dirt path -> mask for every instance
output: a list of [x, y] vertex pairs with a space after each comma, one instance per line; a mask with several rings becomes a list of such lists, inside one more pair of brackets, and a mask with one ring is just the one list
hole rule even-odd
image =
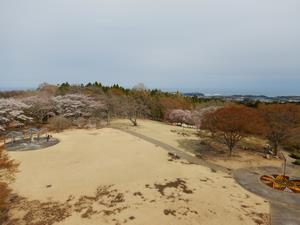
[[126, 129], [115, 127], [112, 128], [117, 129], [128, 133], [132, 135], [142, 139], [166, 150], [171, 153], [175, 154], [181, 158], [193, 164], [196, 164], [208, 167], [215, 171], [220, 171], [228, 173], [232, 172], [231, 171], [231, 169], [220, 166], [204, 160], [187, 153], [168, 144], [162, 142], [155, 139], [139, 133]]

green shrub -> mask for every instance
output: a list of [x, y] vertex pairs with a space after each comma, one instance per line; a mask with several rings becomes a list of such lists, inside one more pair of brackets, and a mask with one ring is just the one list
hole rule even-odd
[[291, 153], [289, 156], [292, 158], [296, 159], [300, 159], [300, 153]]
[[300, 159], [297, 159], [297, 160], [293, 162], [293, 164], [298, 165], [300, 165]]

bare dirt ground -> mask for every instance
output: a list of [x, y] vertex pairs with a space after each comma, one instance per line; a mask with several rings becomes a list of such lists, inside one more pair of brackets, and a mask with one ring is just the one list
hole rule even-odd
[[[53, 135], [60, 140], [60, 144], [40, 150], [21, 152], [10, 152], [11, 157], [21, 162], [15, 182], [10, 186], [15, 194], [10, 200], [14, 210], [10, 211], [11, 219], [7, 224], [17, 225], [22, 224], [48, 225], [53, 224], [75, 225], [96, 224], [137, 224], [141, 225], [168, 224], [172, 225], [181, 224], [191, 225], [196, 224], [217, 225], [226, 223], [231, 225], [252, 224], [268, 224], [269, 203], [261, 198], [248, 192], [239, 186], [230, 175], [220, 172], [214, 172], [208, 168], [178, 160], [170, 159], [167, 153], [159, 147], [123, 132], [109, 128], [97, 130], [72, 130]], [[161, 130], [154, 124], [155, 134], [159, 139], [169, 127], [161, 126]], [[176, 139], [165, 137], [164, 141], [177, 145]], [[178, 135], [169, 131], [166, 136]]]

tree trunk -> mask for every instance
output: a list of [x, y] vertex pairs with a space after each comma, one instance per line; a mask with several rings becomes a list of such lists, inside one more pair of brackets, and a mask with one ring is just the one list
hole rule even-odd
[[133, 126], [137, 126], [137, 119], [135, 118], [130, 117], [129, 120], [132, 122]]
[[278, 143], [273, 143], [273, 152], [276, 157], [278, 153]]
[[110, 125], [110, 112], [107, 112], [107, 125]]
[[131, 120], [134, 126], [137, 126], [137, 120], [135, 119], [133, 119]]
[[232, 148], [232, 146], [229, 146], [229, 157], [233, 156], [232, 155], [233, 146]]

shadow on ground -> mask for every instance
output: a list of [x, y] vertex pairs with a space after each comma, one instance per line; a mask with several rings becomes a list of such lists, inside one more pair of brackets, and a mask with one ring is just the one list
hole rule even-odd
[[226, 156], [226, 151], [225, 151], [221, 149], [219, 150], [211, 146], [210, 144], [203, 140], [184, 139], [180, 139], [182, 140], [178, 140], [179, 147], [187, 151], [198, 155], [205, 156]]

